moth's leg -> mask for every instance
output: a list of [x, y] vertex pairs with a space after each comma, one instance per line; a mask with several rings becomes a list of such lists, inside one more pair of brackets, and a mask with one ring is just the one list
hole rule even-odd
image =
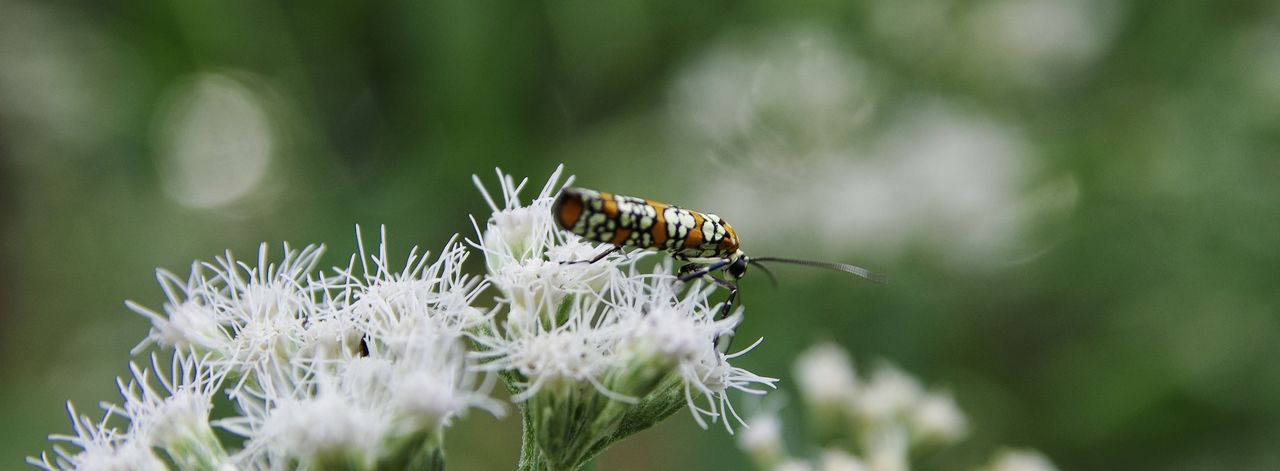
[[[706, 277], [730, 292], [716, 317], [717, 321], [722, 320], [728, 317], [732, 309], [734, 302], [739, 291], [739, 287], [735, 283], [725, 280], [709, 276]], [[713, 346], [719, 351], [724, 352], [728, 350], [736, 333], [736, 327], [732, 330], [724, 335], [728, 337], [725, 343], [723, 349], [720, 349], [720, 337], [716, 337], [713, 341]]]
[[701, 266], [695, 263], [690, 263], [681, 267], [678, 272], [678, 279], [682, 282], [687, 282], [707, 276], [711, 273], [722, 268], [731, 263], [730, 259], [725, 259], [716, 262], [709, 265]]
[[619, 251], [622, 247], [618, 245], [611, 245], [611, 247], [602, 252], [590, 259], [572, 261], [560, 262], [564, 264], [589, 263], [588, 264], [597, 262], [601, 260], [610, 254]]

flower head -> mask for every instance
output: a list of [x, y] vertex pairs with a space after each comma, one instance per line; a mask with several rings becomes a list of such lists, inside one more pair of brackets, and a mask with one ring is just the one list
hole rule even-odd
[[746, 452], [758, 463], [766, 467], [772, 464], [777, 463], [785, 456], [784, 444], [782, 440], [782, 425], [781, 420], [775, 412], [761, 412], [752, 416], [748, 421], [746, 430], [738, 438], [738, 443], [741, 449]]
[[730, 390], [762, 395], [758, 386], [772, 386], [775, 380], [758, 376], [729, 363], [735, 356], [717, 352], [714, 340], [734, 330], [742, 315], [717, 320], [719, 307], [708, 300], [716, 290], [678, 283], [668, 262], [648, 273], [637, 268], [645, 253], [611, 254], [590, 263], [585, 263], [608, 248], [591, 245], [557, 227], [551, 215], [551, 202], [561, 186], [559, 168], [527, 206], [518, 197], [527, 180], [519, 182], [499, 171], [502, 201], [496, 201], [476, 178], [493, 212], [471, 244], [484, 254], [489, 271], [486, 279], [497, 289], [499, 309], [490, 313], [488, 325], [469, 334], [479, 349], [473, 354], [487, 370], [500, 372], [530, 421], [550, 462], [571, 467], [615, 440], [655, 423], [686, 404], [699, 425], [737, 415], [727, 397]]
[[109, 411], [101, 421], [96, 422], [87, 416], [78, 414], [74, 407], [68, 402], [68, 413], [71, 418], [75, 435], [53, 435], [49, 437], [52, 441], [66, 443], [80, 449], [75, 451], [55, 445], [53, 456], [43, 452], [39, 459], [28, 458], [27, 463], [50, 471], [75, 470], [98, 471], [159, 471], [168, 469], [162, 460], [154, 454], [147, 444], [121, 435], [117, 429], [107, 426], [112, 415]]
[[482, 315], [470, 304], [485, 285], [460, 271], [467, 252], [451, 241], [435, 260], [413, 248], [402, 269], [394, 269], [387, 254], [385, 228], [377, 252], [368, 256], [358, 231], [359, 253], [333, 276], [314, 280], [306, 292], [313, 293], [292, 347], [294, 355], [278, 368], [259, 371], [254, 382], [231, 392], [243, 415], [218, 422], [224, 428], [249, 440], [237, 459], [257, 467], [276, 468], [288, 463], [339, 464], [398, 467], [416, 453], [439, 454], [443, 429], [474, 406], [502, 416], [502, 406], [487, 395], [493, 381], [470, 362], [463, 347], [463, 331], [477, 327]]
[[795, 375], [799, 389], [807, 402], [818, 407], [842, 407], [852, 401], [857, 387], [855, 372], [847, 352], [834, 343], [824, 343], [809, 348], [795, 362]]
[[968, 427], [967, 419], [950, 394], [944, 393], [929, 393], [922, 398], [913, 410], [909, 419], [910, 426], [919, 441], [943, 443], [951, 443], [959, 440], [967, 433]]
[[996, 453], [989, 464], [981, 469], [985, 471], [1056, 471], [1057, 469], [1049, 459], [1039, 452], [1031, 450], [1006, 449]]
[[309, 246], [297, 251], [284, 244], [284, 256], [279, 262], [271, 261], [266, 243], [259, 247], [257, 266], [237, 261], [229, 251], [211, 263], [193, 263], [191, 273], [185, 282], [172, 273], [161, 270], [156, 274], [167, 297], [162, 314], [132, 302], [127, 303], [129, 308], [151, 320], [153, 324], [150, 334], [133, 350], [137, 352], [152, 344], [191, 350], [198, 354], [210, 354], [210, 360], [242, 376], [283, 367], [302, 345], [307, 320], [316, 316], [317, 304], [314, 297], [320, 286], [312, 278], [323, 247]]
[[[209, 354], [199, 355], [191, 351], [175, 351], [169, 361], [168, 374], [157, 356], [153, 354], [151, 360], [154, 370], [149, 370], [132, 363], [130, 367], [133, 377], [128, 383], [118, 378], [117, 383], [124, 400], [122, 405], [104, 404], [106, 408], [129, 420], [128, 437], [143, 444], [165, 450], [173, 461], [185, 467], [215, 468], [228, 463], [228, 458], [222, 446], [214, 435], [210, 422], [213, 395], [220, 390], [226, 370], [214, 370], [208, 362]], [[151, 380], [153, 376], [160, 383], [158, 388]]]
[[808, 469], [893, 471], [910, 469], [910, 458], [922, 455], [918, 451], [959, 441], [967, 432], [967, 419], [948, 392], [925, 392], [918, 379], [885, 362], [875, 369], [870, 378], [857, 378], [851, 357], [844, 349], [833, 343], [823, 343], [810, 348], [796, 360], [794, 370], [805, 403], [806, 421], [810, 429], [811, 449], [820, 449], [821, 453], [807, 460], [790, 457], [779, 439], [781, 424], [775, 414], [760, 414], [750, 420], [752, 427], [739, 441], [739, 445], [753, 460], [760, 469], [780, 469], [786, 466], [803, 466]]
[[196, 263], [185, 281], [163, 270], [158, 276], [168, 299], [160, 313], [130, 302], [130, 308], [152, 320], [153, 328], [138, 350], [153, 344], [184, 349], [174, 356], [171, 375], [157, 374], [162, 387], [152, 386], [150, 371], [134, 366], [134, 380], [119, 385], [126, 398], [122, 406], [108, 406], [132, 423], [124, 438], [162, 449], [180, 466], [208, 468], [229, 461], [209, 428], [210, 397], [232, 376], [228, 390], [238, 412], [214, 424], [246, 438], [246, 447], [229, 460], [251, 468], [278, 469], [298, 464], [401, 467], [405, 463], [439, 459], [442, 430], [473, 407], [501, 416], [503, 407], [487, 395], [493, 383], [493, 375], [477, 369], [464, 350], [464, 333], [488, 323], [485, 313], [471, 305], [487, 283], [462, 271], [468, 250], [451, 240], [435, 258], [414, 248], [398, 270], [388, 254], [385, 227], [378, 248], [369, 252], [357, 227], [358, 251], [347, 264], [328, 273], [317, 270], [321, 247], [312, 245], [296, 251], [286, 244], [282, 259], [274, 261], [263, 244], [255, 264], [235, 260], [229, 252], [212, 263]]

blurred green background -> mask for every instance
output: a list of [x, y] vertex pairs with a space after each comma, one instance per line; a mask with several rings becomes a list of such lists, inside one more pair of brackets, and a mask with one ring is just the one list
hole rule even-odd
[[[486, 209], [469, 176], [490, 177], [494, 166], [539, 182], [561, 161], [583, 186], [660, 199], [719, 214], [735, 225], [749, 253], [856, 262], [888, 275], [888, 285], [874, 285], [827, 272], [778, 265], [779, 289], [759, 275], [744, 280], [742, 338], [768, 337], [743, 363], [754, 372], [789, 380], [795, 355], [818, 340], [834, 340], [853, 351], [861, 367], [887, 358], [934, 386], [949, 388], [972, 420], [972, 438], [923, 462], [930, 469], [968, 469], [1000, 444], [1040, 449], [1064, 469], [1280, 469], [1280, 304], [1280, 158], [1280, 7], [1269, 1], [968, 0], [544, 2], [280, 2], [246, 1], [90, 2], [1, 0], [0, 5], [0, 412], [0, 468], [47, 448], [45, 434], [69, 431], [63, 407], [69, 398], [88, 411], [100, 400], [116, 400], [113, 383], [148, 324], [122, 307], [125, 298], [158, 307], [155, 266], [179, 272], [228, 248], [244, 255], [262, 241], [328, 244], [327, 265], [341, 263], [354, 247], [353, 226], [387, 224], [394, 249], [437, 248]], [[702, 431], [684, 413], [606, 453], [600, 469], [693, 469], [747, 464], [723, 430]], [[518, 452], [518, 420], [499, 421], [476, 413], [450, 432], [448, 452], [454, 469], [511, 468]]]

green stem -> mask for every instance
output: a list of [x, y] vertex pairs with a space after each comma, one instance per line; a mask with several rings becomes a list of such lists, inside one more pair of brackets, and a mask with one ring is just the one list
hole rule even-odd
[[614, 443], [659, 423], [683, 408], [685, 404], [682, 383], [678, 377], [670, 377], [662, 384], [656, 388], [657, 392], [638, 405], [627, 412], [616, 431], [606, 439], [599, 442], [584, 455], [583, 462], [591, 461], [597, 456]]
[[406, 470], [443, 471], [445, 467], [445, 459], [443, 449], [443, 431], [437, 428], [424, 430], [404, 438], [391, 446], [391, 452], [376, 464], [376, 469], [383, 470]]
[[545, 471], [548, 469], [537, 439], [536, 425], [532, 416], [528, 411], [526, 405], [522, 404], [519, 407], [521, 412], [522, 422], [522, 443], [520, 459], [517, 467], [517, 471]]

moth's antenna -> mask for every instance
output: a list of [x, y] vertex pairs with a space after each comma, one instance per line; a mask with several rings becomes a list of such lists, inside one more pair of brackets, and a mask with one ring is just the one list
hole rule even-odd
[[817, 261], [794, 259], [775, 257], [753, 257], [748, 260], [753, 263], [764, 262], [776, 262], [810, 266], [845, 272], [879, 283], [885, 283], [885, 277], [864, 268], [846, 264], [830, 262]]
[[772, 284], [775, 288], [778, 287], [778, 282], [776, 276], [765, 265], [758, 263], [755, 258], [748, 257], [747, 259], [749, 264], [756, 266], [767, 275], [770, 279]]

